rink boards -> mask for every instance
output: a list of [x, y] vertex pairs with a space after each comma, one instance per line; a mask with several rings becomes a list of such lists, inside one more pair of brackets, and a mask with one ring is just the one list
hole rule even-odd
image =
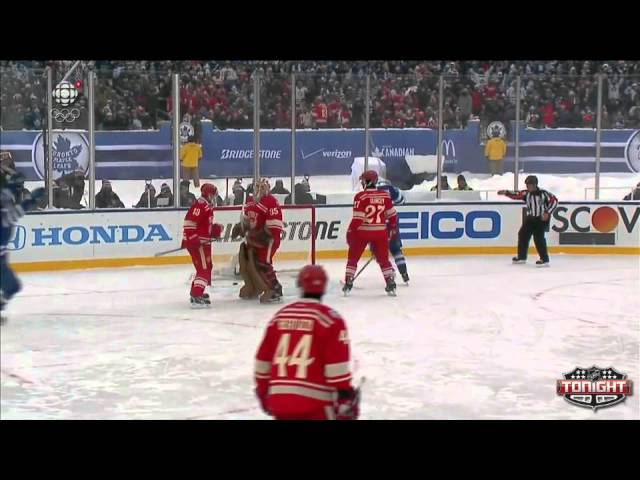
[[[21, 219], [8, 246], [12, 265], [19, 271], [191, 263], [184, 251], [158, 257], [154, 254], [180, 247], [185, 210], [155, 209], [150, 210], [102, 210], [95, 212], [41, 212], [30, 214]], [[511, 202], [440, 203], [410, 204], [397, 207], [405, 255], [515, 254], [518, 233], [524, 210], [522, 204]], [[551, 253], [640, 255], [640, 202], [566, 202], [559, 205], [553, 215], [547, 239]], [[346, 233], [352, 214], [351, 205], [288, 209], [283, 210], [285, 226], [281, 246], [275, 260], [299, 260], [301, 264], [311, 261], [312, 241], [314, 237], [316, 260], [346, 257]], [[239, 242], [231, 240], [231, 228], [239, 221], [240, 211], [238, 207], [216, 209], [214, 221], [224, 225], [222, 240], [213, 243], [214, 264], [227, 264], [238, 250]]]

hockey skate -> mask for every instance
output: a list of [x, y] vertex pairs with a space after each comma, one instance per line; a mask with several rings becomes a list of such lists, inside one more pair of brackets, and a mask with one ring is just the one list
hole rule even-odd
[[512, 263], [515, 264], [522, 264], [526, 263], [526, 259], [524, 258], [517, 257], [513, 257], [512, 259]]
[[408, 285], [409, 279], [410, 281], [409, 276], [407, 272], [403, 272], [405, 273], [401, 273], [402, 278], [404, 283]]
[[351, 277], [347, 277], [345, 280], [342, 290], [345, 296], [350, 292], [353, 287], [353, 278]]
[[396, 296], [396, 284], [393, 278], [388, 278], [387, 280], [386, 278], [386, 283], [385, 292], [390, 296]]
[[536, 262], [536, 266], [539, 267], [549, 267], [550, 265], [549, 261], [537, 260]]
[[281, 291], [279, 292], [275, 289], [269, 289], [263, 293], [260, 297], [260, 303], [276, 303], [280, 301], [281, 301], [282, 296]]
[[211, 304], [211, 302], [207, 294], [207, 297], [203, 296], [196, 296], [198, 297], [191, 296], [190, 299], [191, 308], [196, 309], [209, 308]]

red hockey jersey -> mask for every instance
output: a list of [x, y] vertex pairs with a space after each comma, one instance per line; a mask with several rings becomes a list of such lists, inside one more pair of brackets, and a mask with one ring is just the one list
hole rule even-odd
[[281, 208], [276, 198], [272, 194], [267, 194], [262, 197], [259, 202], [255, 204], [256, 218], [255, 228], [261, 228], [266, 227], [271, 234], [274, 240], [279, 240], [283, 229], [283, 218]]
[[345, 322], [336, 311], [314, 299], [302, 299], [280, 309], [269, 323], [264, 337], [256, 355], [255, 368], [256, 392], [260, 398], [266, 399], [265, 403], [270, 413], [275, 416], [289, 416], [313, 411], [333, 404], [337, 398], [337, 390], [347, 390], [351, 388], [350, 353], [349, 341]]
[[380, 190], [373, 188], [357, 193], [354, 198], [353, 211], [353, 217], [349, 229], [354, 232], [386, 231], [388, 222], [390, 230], [395, 230], [397, 223], [397, 214], [389, 193], [385, 190]]
[[203, 243], [208, 242], [212, 236], [213, 214], [213, 209], [205, 199], [200, 196], [192, 205], [185, 216], [183, 224], [183, 235], [181, 248], [185, 248], [198, 242]]

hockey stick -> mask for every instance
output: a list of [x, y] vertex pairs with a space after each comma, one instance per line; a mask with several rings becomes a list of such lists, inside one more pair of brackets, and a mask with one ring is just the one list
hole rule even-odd
[[182, 248], [178, 248], [160, 252], [155, 253], [154, 256], [154, 257], [158, 257], [163, 256], [168, 254], [177, 252], [185, 249], [187, 247], [180, 247]]
[[[353, 278], [351, 283], [355, 282], [355, 281], [358, 277], [365, 269], [371, 262], [374, 258], [373, 255], [360, 269]], [[345, 284], [344, 280], [341, 279], [340, 282], [341, 286]]]
[[361, 392], [365, 382], [366, 381], [366, 377], [362, 376], [360, 380], [358, 387], [356, 389], [356, 393], [354, 397], [354, 400], [359, 404], [361, 397]]
[[[153, 257], [158, 257], [177, 252], [183, 250], [184, 250], [188, 247], [182, 247], [178, 248], [165, 251], [155, 253]], [[210, 239], [210, 241], [202, 243], [201, 245], [205, 245], [216, 242], [222, 240], [219, 238], [212, 238], [214, 239]]]
[[371, 256], [370, 258], [356, 274], [353, 279], [354, 282], [358, 277], [373, 260], [374, 260], [374, 256]]

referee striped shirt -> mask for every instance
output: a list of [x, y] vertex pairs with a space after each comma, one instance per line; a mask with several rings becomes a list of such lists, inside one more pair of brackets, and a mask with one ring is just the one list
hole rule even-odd
[[545, 190], [538, 189], [533, 192], [530, 192], [526, 190], [516, 191], [507, 191], [506, 196], [515, 200], [522, 200], [525, 202], [528, 216], [541, 217], [545, 213], [551, 214], [558, 204], [557, 198], [551, 193]]

